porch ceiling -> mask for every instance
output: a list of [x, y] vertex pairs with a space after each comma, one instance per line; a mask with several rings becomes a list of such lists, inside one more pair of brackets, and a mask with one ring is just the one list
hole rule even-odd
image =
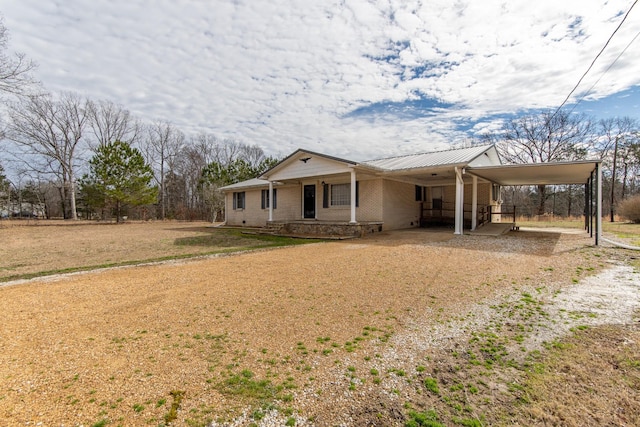
[[596, 166], [601, 161], [595, 160], [590, 161], [566, 162], [532, 164], [491, 166], [479, 167], [470, 167], [466, 169], [469, 173], [504, 186], [531, 185], [552, 185], [585, 184], [589, 179]]

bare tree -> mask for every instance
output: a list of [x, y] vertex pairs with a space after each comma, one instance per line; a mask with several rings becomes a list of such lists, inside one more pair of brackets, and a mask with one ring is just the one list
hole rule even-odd
[[65, 218], [77, 219], [75, 185], [75, 164], [81, 144], [87, 119], [87, 101], [72, 93], [63, 93], [59, 100], [54, 100], [51, 95], [33, 96], [25, 97], [9, 110], [10, 120], [7, 132], [7, 138], [16, 143], [21, 151], [20, 155], [31, 170], [42, 173], [49, 172], [58, 177], [61, 182], [62, 203], [69, 204], [64, 214]]
[[27, 88], [36, 83], [30, 72], [35, 68], [35, 63], [28, 59], [21, 53], [15, 53], [11, 54], [7, 53], [9, 36], [8, 31], [4, 25], [4, 21], [0, 17], [0, 92], [21, 95], [25, 94]]
[[[578, 160], [585, 158], [592, 144], [592, 131], [593, 127], [590, 119], [584, 116], [574, 115], [561, 111], [554, 114], [547, 112], [533, 116], [523, 116], [506, 123], [501, 134], [498, 138], [497, 148], [504, 159], [512, 163], [537, 163]], [[545, 185], [538, 185], [539, 198], [538, 215], [545, 214], [545, 205], [547, 197]]]
[[183, 133], [168, 122], [158, 121], [148, 127], [143, 149], [147, 162], [154, 168], [154, 178], [159, 186], [159, 217], [165, 220], [167, 204], [166, 195], [165, 175], [178, 152], [183, 148], [185, 137]]
[[[201, 184], [202, 172], [207, 165], [213, 161], [214, 154], [220, 143], [214, 135], [202, 133], [194, 137], [190, 138], [190, 140], [178, 154], [172, 164], [173, 168], [170, 175], [174, 177], [174, 185], [178, 181], [181, 185], [180, 191], [182, 192], [181, 198], [183, 203], [182, 210], [185, 214], [185, 219], [192, 219], [196, 217], [200, 219], [210, 219], [212, 215], [207, 202], [208, 198], [206, 197]], [[178, 191], [178, 187], [167, 190], [171, 194], [171, 190]], [[169, 194], [175, 200], [178, 196]]]
[[89, 125], [95, 138], [99, 146], [103, 146], [116, 141], [128, 142], [130, 144], [135, 144], [140, 135], [140, 125], [131, 115], [129, 111], [111, 101], [101, 100], [99, 101], [89, 101], [88, 105]]
[[637, 134], [638, 125], [635, 120], [628, 117], [612, 118], [599, 121], [599, 130], [598, 149], [601, 153], [601, 157], [610, 168], [610, 173], [611, 179], [609, 191], [610, 207], [610, 221], [614, 222], [616, 199], [616, 188], [618, 168], [621, 162], [623, 169], [622, 190], [621, 199], [624, 198], [629, 168], [630, 160], [635, 153], [635, 146], [637, 142]]

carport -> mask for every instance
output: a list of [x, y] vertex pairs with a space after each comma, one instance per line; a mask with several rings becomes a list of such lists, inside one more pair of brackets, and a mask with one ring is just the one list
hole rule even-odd
[[593, 160], [589, 161], [582, 161], [493, 166], [467, 167], [464, 172], [503, 186], [526, 186], [549, 185], [585, 185], [585, 227], [595, 238], [595, 244], [598, 245], [601, 239], [602, 227], [602, 173], [600, 160]]

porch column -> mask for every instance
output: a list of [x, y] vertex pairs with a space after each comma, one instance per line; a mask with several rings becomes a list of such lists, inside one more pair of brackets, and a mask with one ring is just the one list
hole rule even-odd
[[456, 167], [454, 168], [456, 179], [456, 187], [455, 210], [455, 221], [454, 234], [459, 235], [463, 234], [463, 219], [464, 211], [463, 213], [464, 190], [464, 182], [462, 176], [462, 171]]
[[593, 237], [593, 180], [595, 179], [593, 176], [593, 171], [591, 171], [591, 176], [589, 179], [589, 237]]
[[269, 180], [269, 207], [268, 220], [269, 222], [273, 221], [273, 207], [274, 203], [273, 194], [273, 182]]
[[596, 165], [597, 179], [597, 185], [596, 208], [596, 232], [595, 245], [597, 246], [602, 237], [602, 173], [601, 166], [598, 162]]
[[351, 173], [350, 198], [351, 213], [350, 224], [356, 224], [356, 172], [352, 168]]
[[[234, 205], [233, 204], [232, 198], [230, 203], [228, 203], [228, 194], [230, 193], [224, 193], [225, 203], [224, 215], [223, 224], [226, 225], [228, 220], [228, 215], [229, 207]], [[215, 222], [218, 218], [217, 212], [214, 211], [214, 216], [213, 221]], [[233, 198], [233, 193], [231, 193], [231, 194]]]
[[477, 197], [478, 183], [477, 176], [473, 175], [472, 178], [472, 211], [471, 215], [472, 215], [471, 221], [472, 221], [471, 227], [471, 231], [476, 229], [477, 219]]

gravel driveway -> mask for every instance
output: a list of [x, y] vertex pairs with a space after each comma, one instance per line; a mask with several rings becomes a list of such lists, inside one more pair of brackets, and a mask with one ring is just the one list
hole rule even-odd
[[[292, 417], [298, 425], [366, 425], [377, 419], [381, 425], [404, 425], [404, 405], [416, 392], [415, 381], [437, 368], [433, 352], [456, 347], [456, 343], [496, 319], [496, 306], [531, 294], [563, 323], [562, 329], [537, 324], [548, 336], [530, 332], [524, 343], [532, 348], [573, 326], [567, 312], [599, 310], [593, 321], [627, 322], [639, 303], [637, 277], [627, 266], [610, 264], [611, 249], [594, 247], [586, 234], [520, 232], [497, 237], [453, 236], [450, 231], [413, 230], [372, 236], [367, 238], [251, 252], [178, 263], [123, 268], [38, 280], [0, 288], [0, 310], [3, 320], [0, 332], [0, 417], [9, 425], [92, 425], [105, 421], [118, 425], [161, 425], [181, 392], [175, 425], [204, 425], [215, 419], [226, 425], [282, 425]], [[245, 389], [229, 389], [234, 378], [261, 379], [279, 388], [277, 411], [265, 407], [257, 417], [254, 397]], [[607, 310], [611, 298], [618, 298], [625, 310]], [[599, 279], [584, 279], [599, 273]]]

